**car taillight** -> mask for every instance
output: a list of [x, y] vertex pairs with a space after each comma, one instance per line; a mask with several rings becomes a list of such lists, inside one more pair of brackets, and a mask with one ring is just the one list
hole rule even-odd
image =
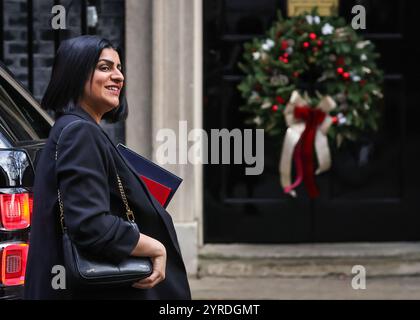
[[30, 225], [30, 221], [32, 212], [33, 202], [33, 198], [32, 194], [26, 193], [18, 193], [16, 194], [0, 194], [0, 211], [2, 227], [5, 229], [10, 230], [22, 229], [26, 228]]
[[22, 285], [24, 282], [27, 259], [28, 248], [28, 244], [21, 243], [17, 244], [10, 244], [3, 247], [0, 252], [1, 270], [1, 284], [5, 286]]

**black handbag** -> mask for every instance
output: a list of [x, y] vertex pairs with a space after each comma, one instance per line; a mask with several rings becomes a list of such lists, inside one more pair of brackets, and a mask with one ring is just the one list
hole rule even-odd
[[[133, 257], [131, 256], [119, 263], [115, 263], [103, 257], [95, 256], [85, 250], [80, 249], [71, 239], [64, 223], [64, 208], [59, 188], [57, 189], [60, 212], [60, 219], [63, 235], [63, 248], [66, 276], [70, 286], [74, 288], [127, 286], [131, 285], [135, 282], [147, 277], [152, 273], [153, 266], [150, 258], [146, 257]], [[119, 190], [126, 209], [126, 214], [127, 220], [134, 229], [138, 230], [133, 213], [130, 208], [120, 178], [117, 173], [117, 178]], [[57, 151], [56, 153], [56, 161], [57, 159]]]

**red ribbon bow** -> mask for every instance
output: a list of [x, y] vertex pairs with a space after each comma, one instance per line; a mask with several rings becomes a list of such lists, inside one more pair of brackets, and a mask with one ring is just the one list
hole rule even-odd
[[305, 129], [300, 138], [296, 146], [294, 154], [294, 159], [297, 171], [297, 176], [302, 178], [310, 198], [315, 198], [320, 194], [315, 182], [314, 171], [314, 143], [316, 131], [318, 127], [324, 120], [326, 116], [326, 113], [319, 109], [308, 107], [310, 106], [296, 106], [294, 110], [294, 117], [305, 122]]

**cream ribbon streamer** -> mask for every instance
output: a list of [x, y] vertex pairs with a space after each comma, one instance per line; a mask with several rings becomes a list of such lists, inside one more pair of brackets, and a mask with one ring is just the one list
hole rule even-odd
[[[284, 113], [285, 118], [288, 128], [286, 132], [282, 149], [280, 163], [279, 162], [280, 181], [282, 186], [286, 193], [290, 194], [291, 196], [296, 197], [296, 192], [293, 190], [291, 182], [291, 175], [293, 154], [296, 146], [305, 128], [305, 122], [294, 117], [294, 110], [296, 106], [309, 106], [309, 104], [297, 91], [293, 91], [290, 99], [286, 106]], [[331, 156], [328, 144], [327, 134], [328, 130], [332, 123], [332, 119], [328, 113], [336, 107], [335, 101], [329, 96], [323, 96], [316, 108], [318, 108], [324, 112], [326, 116], [322, 124], [318, 126], [315, 137], [314, 147], [318, 162], [318, 167], [315, 173], [319, 174], [328, 170], [331, 166]], [[291, 189], [290, 191], [285, 191]]]

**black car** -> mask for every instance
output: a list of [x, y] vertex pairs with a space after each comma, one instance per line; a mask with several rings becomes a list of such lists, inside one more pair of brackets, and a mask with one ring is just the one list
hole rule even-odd
[[53, 120], [39, 105], [29, 92], [15, 79], [10, 71], [0, 62], [0, 299], [18, 299], [22, 297], [28, 247], [28, 234], [30, 228], [33, 202], [32, 189], [34, 178], [34, 170], [38, 157], [53, 124]]

